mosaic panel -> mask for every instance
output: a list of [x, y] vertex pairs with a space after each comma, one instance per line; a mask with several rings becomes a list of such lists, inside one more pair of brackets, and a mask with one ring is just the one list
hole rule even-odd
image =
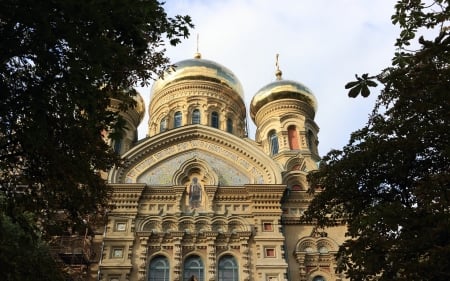
[[151, 185], [165, 185], [169, 186], [172, 185], [172, 178], [175, 172], [188, 160], [195, 158], [205, 161], [217, 175], [219, 180], [219, 184], [225, 186], [242, 185], [250, 183], [249, 178], [243, 173], [228, 163], [216, 158], [218, 157], [205, 152], [193, 151], [190, 151], [178, 154], [174, 157], [168, 159], [163, 162], [151, 167], [137, 178], [137, 183], [145, 183]]

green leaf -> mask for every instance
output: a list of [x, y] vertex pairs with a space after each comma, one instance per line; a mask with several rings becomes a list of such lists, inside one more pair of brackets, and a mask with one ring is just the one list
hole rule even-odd
[[376, 87], [378, 85], [375, 81], [371, 80], [367, 80], [367, 82], [366, 80], [367, 86], [372, 87]]
[[370, 90], [369, 90], [367, 85], [363, 85], [361, 88], [361, 95], [364, 97], [368, 97], [370, 94]]
[[352, 88], [360, 83], [360, 81], [354, 81], [350, 82], [345, 85], [345, 89], [348, 89]]
[[352, 98], [353, 98], [357, 97], [361, 90], [361, 86], [359, 83], [359, 85], [353, 88], [348, 92], [348, 96]]

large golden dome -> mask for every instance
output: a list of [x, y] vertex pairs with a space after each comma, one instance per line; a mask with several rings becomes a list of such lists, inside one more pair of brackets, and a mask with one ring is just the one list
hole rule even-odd
[[256, 115], [256, 114], [260, 108], [269, 103], [273, 101], [284, 99], [294, 99], [302, 101], [306, 103], [311, 106], [315, 113], [317, 109], [317, 101], [311, 90], [304, 85], [298, 82], [290, 80], [277, 80], [269, 84], [260, 89], [255, 95], [252, 99], [250, 106], [250, 114], [253, 121]]
[[152, 91], [152, 97], [162, 89], [172, 84], [183, 81], [191, 80], [207, 81], [216, 82], [226, 86], [236, 92], [243, 101], [244, 97], [243, 90], [241, 84], [235, 75], [227, 68], [213, 61], [199, 58], [201, 57], [197, 54], [195, 58], [185, 60], [175, 63], [175, 68], [169, 72], [164, 74], [163, 78], [159, 79], [153, 84]]

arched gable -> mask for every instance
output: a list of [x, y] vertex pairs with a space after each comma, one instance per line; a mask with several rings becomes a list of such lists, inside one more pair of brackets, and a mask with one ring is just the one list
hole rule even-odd
[[180, 180], [188, 168], [202, 168], [214, 185], [226, 185], [231, 186], [249, 184], [278, 184], [282, 183], [280, 167], [261, 150], [250, 143], [231, 134], [225, 134], [218, 130], [206, 126], [198, 125], [196, 126], [188, 126], [157, 135], [140, 143], [124, 155], [124, 164], [120, 167], [112, 169], [108, 177], [109, 183], [144, 183], [151, 185], [169, 186], [178, 182], [174, 175]]

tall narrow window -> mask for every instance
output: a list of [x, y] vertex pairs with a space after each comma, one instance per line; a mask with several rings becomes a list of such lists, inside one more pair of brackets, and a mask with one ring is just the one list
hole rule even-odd
[[157, 256], [151, 260], [149, 268], [149, 275], [148, 281], [169, 281], [169, 269], [170, 269], [168, 260], [166, 257], [162, 256]]
[[299, 140], [298, 133], [296, 129], [296, 126], [292, 125], [288, 127], [288, 137], [290, 149], [293, 150], [299, 149]]
[[220, 258], [218, 266], [218, 280], [221, 281], [238, 281], [239, 279], [238, 272], [239, 270], [238, 265], [236, 260], [233, 256], [229, 255], [226, 255], [221, 258]]
[[229, 133], [233, 133], [233, 120], [230, 118], [228, 118], [226, 124], [227, 128], [227, 132]]
[[275, 130], [273, 130], [269, 132], [269, 136], [270, 148], [271, 155], [274, 155], [278, 153], [279, 149], [278, 138]]
[[167, 117], [165, 117], [161, 119], [160, 124], [160, 132], [163, 132], [167, 130]]
[[199, 109], [194, 109], [192, 113], [192, 124], [200, 124], [200, 113]]
[[176, 111], [178, 112], [175, 112], [174, 117], [174, 128], [177, 128], [181, 126], [182, 122], [182, 113], [180, 111]]
[[314, 136], [311, 130], [308, 130], [307, 135], [307, 137], [308, 147], [310, 151], [314, 151]]
[[191, 256], [186, 259], [184, 263], [183, 274], [183, 280], [190, 280], [190, 278], [195, 277], [197, 281], [204, 281], [204, 268], [203, 263], [200, 257], [198, 256]]
[[122, 140], [120, 139], [116, 139], [118, 140], [114, 140], [114, 145], [113, 147], [114, 151], [116, 154], [120, 154], [121, 153], [122, 145]]
[[217, 112], [212, 112], [211, 117], [211, 126], [215, 128], [219, 128], [219, 116]]

